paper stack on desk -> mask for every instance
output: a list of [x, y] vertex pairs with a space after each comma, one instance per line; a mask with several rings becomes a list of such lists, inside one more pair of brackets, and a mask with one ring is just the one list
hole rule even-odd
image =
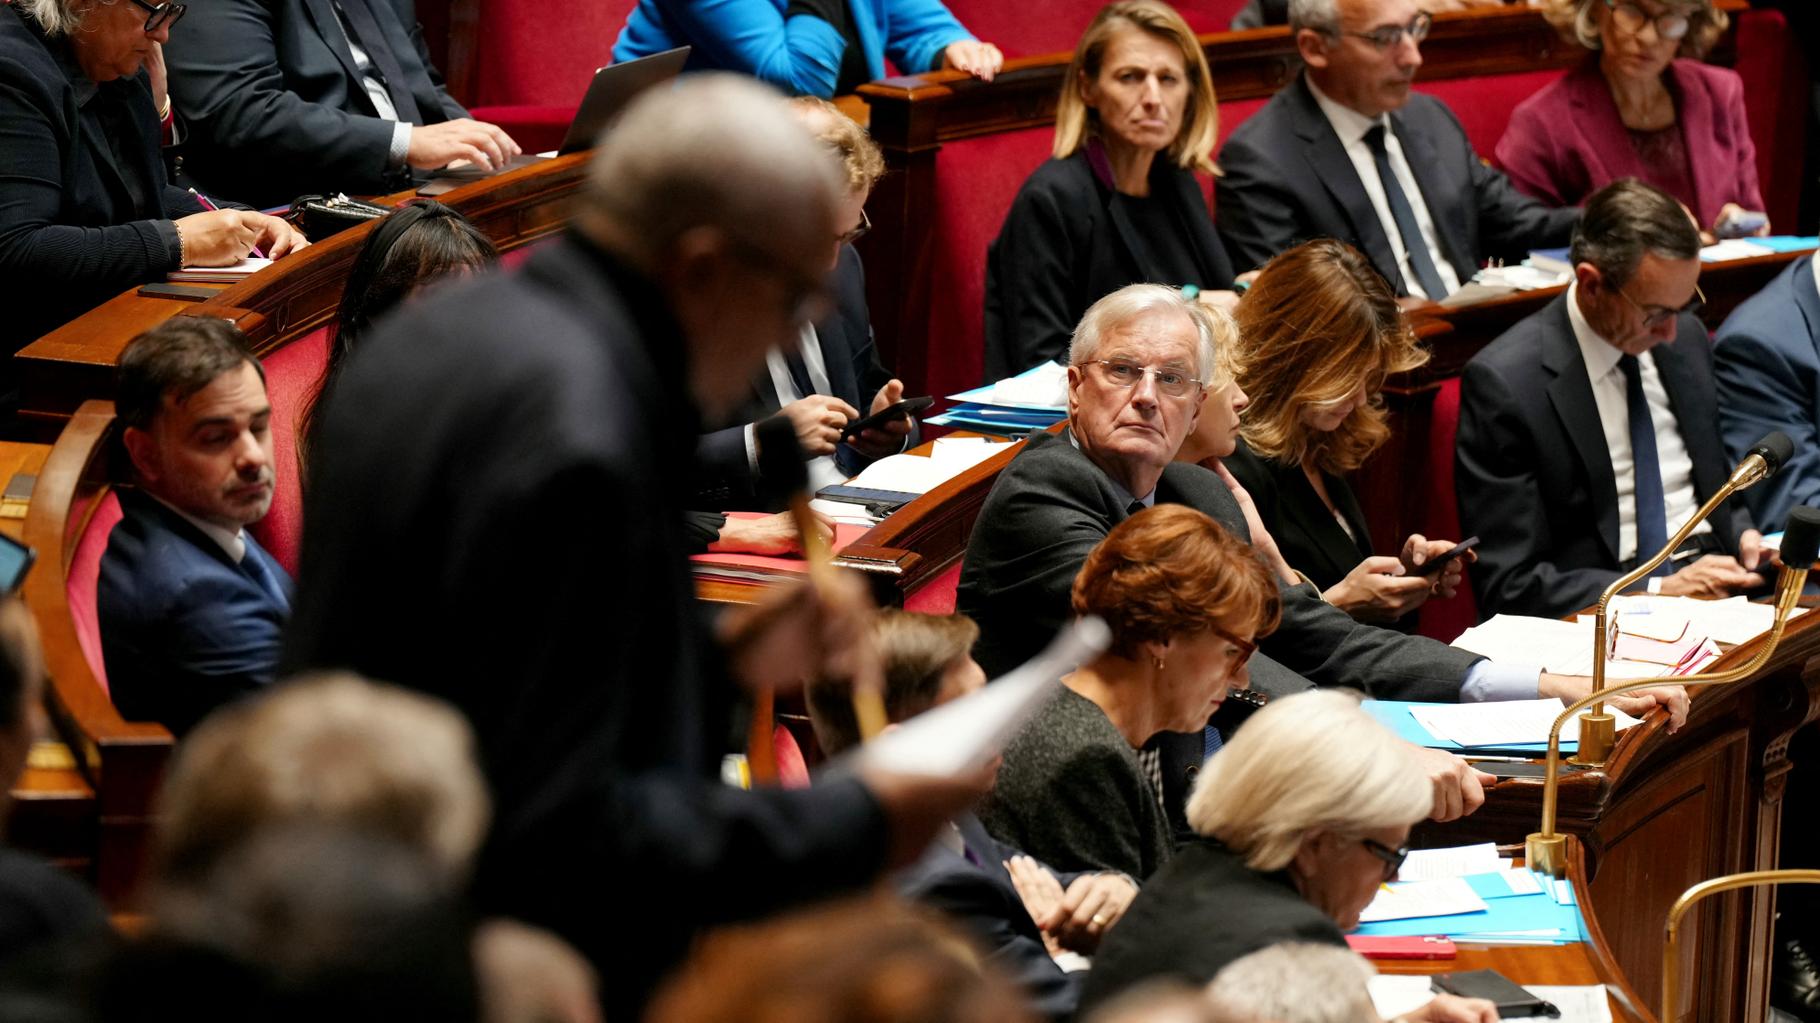
[[1024, 372], [997, 382], [947, 397], [955, 405], [924, 421], [934, 425], [962, 426], [971, 429], [1003, 435], [1016, 436], [1048, 428], [1066, 417], [1066, 368], [1051, 361], [1046, 361]]
[[[1391, 894], [1380, 893], [1391, 907], [1412, 901], [1395, 893], [1400, 887], [1422, 887], [1428, 891], [1421, 899], [1439, 911], [1422, 916], [1377, 919], [1362, 923], [1352, 932], [1359, 935], [1404, 937], [1430, 935], [1450, 936], [1456, 943], [1516, 944], [1567, 944], [1584, 940], [1583, 925], [1570, 886], [1550, 884], [1527, 870], [1507, 870], [1440, 881], [1424, 881], [1406, 885], [1390, 884]], [[1458, 890], [1463, 888], [1482, 904], [1483, 909], [1463, 909], [1468, 898]], [[1372, 915], [1377, 900], [1365, 912]], [[1452, 885], [1444, 894], [1439, 885]]]
[[224, 267], [197, 267], [189, 266], [167, 273], [167, 281], [185, 283], [235, 283], [272, 265], [272, 260], [258, 257], [247, 257], [236, 264]]
[[[1481, 624], [1468, 629], [1453, 641], [1452, 646], [1478, 653], [1500, 663], [1532, 665], [1553, 673], [1584, 676], [1593, 674], [1593, 621], [1590, 615], [1573, 622], [1537, 617], [1498, 615]], [[1640, 679], [1675, 674], [1689, 674], [1708, 663], [1718, 652], [1716, 648], [1708, 649], [1679, 666], [1648, 660], [1630, 660], [1621, 656], [1607, 658], [1606, 673], [1608, 680]], [[1674, 634], [1663, 625], [1666, 614], [1652, 616], [1652, 625], [1638, 630], [1650, 636]], [[1690, 634], [1690, 638], [1707, 639], [1704, 635]], [[1635, 650], [1634, 644], [1619, 651]]]
[[[1721, 644], [1732, 645], [1748, 642], [1769, 630], [1773, 624], [1775, 613], [1773, 605], [1753, 602], [1742, 596], [1713, 600], [1682, 596], [1648, 595], [1638, 594], [1615, 597], [1608, 610], [1620, 616], [1622, 622], [1642, 622], [1647, 617], [1677, 618], [1686, 620], [1691, 630]], [[1796, 608], [1790, 620], [1805, 614], [1810, 609]], [[1580, 621], [1590, 624], [1592, 616], [1582, 615]]]
[[[1566, 706], [1556, 699], [1465, 704], [1451, 704], [1366, 700], [1361, 707], [1394, 733], [1415, 745], [1468, 754], [1474, 753], [1537, 757], [1546, 755], [1549, 730]], [[1578, 716], [1563, 725], [1560, 748], [1563, 753], [1577, 751]], [[1620, 731], [1638, 724], [1639, 720], [1607, 705]]]
[[[695, 579], [758, 586], [804, 576], [808, 569], [808, 561], [796, 554], [775, 556], [737, 553], [705, 553], [692, 556], [691, 567]], [[831, 547], [836, 556], [866, 532], [866, 526], [837, 523]], [[760, 513], [730, 512], [727, 517], [752, 519], [764, 517]]]

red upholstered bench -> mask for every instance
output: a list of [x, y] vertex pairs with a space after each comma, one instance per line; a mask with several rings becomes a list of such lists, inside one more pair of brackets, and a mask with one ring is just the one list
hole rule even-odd
[[[1456, 494], [1454, 452], [1460, 405], [1460, 379], [1453, 377], [1442, 382], [1434, 398], [1428, 444], [1424, 507], [1429, 517], [1417, 527], [1428, 538], [1463, 539]], [[1451, 600], [1431, 600], [1419, 610], [1418, 633], [1447, 643], [1478, 622], [1478, 614], [1469, 579], [1464, 579], [1456, 595]]]
[[906, 597], [904, 605], [905, 610], [918, 613], [942, 615], [954, 613], [956, 609], [958, 584], [962, 569], [962, 563], [957, 561]]
[[270, 353], [262, 360], [272, 412], [271, 431], [273, 442], [276, 480], [272, 505], [266, 516], [248, 529], [253, 536], [295, 579], [303, 525], [300, 465], [297, 454], [297, 421], [317, 387], [327, 363], [330, 328], [324, 327]]
[[[97, 598], [99, 566], [113, 529], [123, 516], [116, 494], [109, 490], [97, 499], [77, 542], [66, 576], [65, 585], [71, 621], [74, 625], [79, 645], [93, 676], [103, 693], [109, 692], [98, 621]], [[72, 507], [71, 518], [80, 520], [84, 511], [79, 502]]]
[[511, 3], [479, 3], [473, 46], [471, 113], [478, 119], [501, 125], [527, 153], [557, 149], [596, 69], [611, 63], [611, 50], [635, 2], [631, 0], [606, 0], [578, 5], [551, 0], [515, 0]]
[[1418, 82], [1416, 89], [1444, 101], [1460, 121], [1472, 145], [1481, 158], [1489, 160], [1508, 123], [1515, 106], [1561, 76], [1561, 71], [1551, 70], [1467, 77]]
[[[996, 44], [1009, 57], [1021, 57], [1073, 50], [1085, 29], [1108, 0], [1058, 0], [1036, 7], [999, 0], [947, 0], [946, 6], [976, 37]], [[1245, 0], [1182, 0], [1174, 5], [1196, 33], [1226, 32], [1234, 14], [1244, 5]]]

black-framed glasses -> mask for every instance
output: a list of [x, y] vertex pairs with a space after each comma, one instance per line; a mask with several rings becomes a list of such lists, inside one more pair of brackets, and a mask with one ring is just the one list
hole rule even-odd
[[143, 32], [149, 35], [163, 27], [174, 25], [185, 14], [188, 5], [184, 3], [165, 2], [156, 4], [149, 3], [144, 0], [131, 0], [135, 5], [148, 13]]
[[1333, 30], [1333, 34], [1364, 39], [1381, 51], [1387, 51], [1400, 45], [1406, 36], [1419, 43], [1427, 37], [1432, 27], [1433, 17], [1430, 12], [1421, 11], [1404, 26], [1383, 26], [1368, 32]]
[[1257, 648], [1255, 642], [1245, 640], [1238, 637], [1216, 624], [1209, 623], [1208, 628], [1214, 635], [1231, 643], [1239, 649], [1232, 665], [1232, 670], [1236, 670], [1244, 666], [1255, 652]]
[[1155, 381], [1158, 392], [1172, 398], [1182, 398], [1205, 387], [1203, 382], [1178, 369], [1146, 367], [1123, 359], [1092, 360], [1092, 365], [1099, 367], [1101, 378], [1110, 385], [1122, 389], [1134, 389], [1147, 375]]
[[1394, 849], [1370, 838], [1363, 838], [1360, 842], [1371, 854], [1382, 861], [1385, 866], [1384, 881], [1388, 882], [1396, 877], [1410, 852], [1409, 846], [1405, 845]]
[[1632, 34], [1640, 32], [1646, 25], [1653, 24], [1659, 38], [1669, 41], [1677, 41], [1685, 37], [1691, 26], [1691, 19], [1687, 13], [1676, 10], [1669, 10], [1652, 17], [1636, 4], [1625, 0], [1604, 0], [1616, 24], [1625, 31]]
[[1654, 307], [1644, 305], [1630, 296], [1621, 288], [1613, 289], [1639, 311], [1644, 314], [1644, 325], [1646, 329], [1653, 329], [1682, 314], [1696, 314], [1705, 306], [1706, 298], [1696, 283], [1694, 298], [1680, 308]]
[[872, 225], [866, 212], [863, 207], [860, 211], [860, 221], [858, 225], [837, 237], [837, 243], [845, 245], [854, 243], [870, 231]]

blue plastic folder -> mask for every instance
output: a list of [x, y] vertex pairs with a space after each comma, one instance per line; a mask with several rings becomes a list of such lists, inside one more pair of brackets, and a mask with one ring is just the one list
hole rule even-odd
[[1820, 237], [1812, 236], [1799, 236], [1777, 235], [1764, 237], [1752, 237], [1745, 240], [1753, 244], [1766, 247], [1778, 253], [1800, 251], [1820, 247]]
[[[1547, 751], [1547, 743], [1518, 743], [1479, 747], [1464, 747], [1457, 743], [1434, 736], [1409, 713], [1413, 707], [1441, 705], [1411, 702], [1368, 700], [1362, 703], [1362, 708], [1369, 714], [1399, 737], [1418, 746], [1458, 752], [1543, 757]], [[1564, 740], [1559, 743], [1562, 755], [1577, 752], [1577, 741]]]
[[1584, 941], [1584, 931], [1577, 906], [1561, 905], [1545, 893], [1487, 899], [1485, 911], [1438, 917], [1413, 918], [1362, 924], [1353, 932], [1360, 935], [1405, 937], [1441, 934], [1457, 941], [1470, 941], [1476, 934], [1489, 941], [1502, 935], [1542, 932], [1524, 938], [1565, 944]]

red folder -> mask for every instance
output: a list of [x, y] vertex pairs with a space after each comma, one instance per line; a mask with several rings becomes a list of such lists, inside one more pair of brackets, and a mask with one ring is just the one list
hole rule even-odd
[[1454, 959], [1457, 952], [1454, 942], [1449, 938], [1441, 936], [1376, 936], [1348, 935], [1345, 940], [1354, 951], [1370, 959]]

